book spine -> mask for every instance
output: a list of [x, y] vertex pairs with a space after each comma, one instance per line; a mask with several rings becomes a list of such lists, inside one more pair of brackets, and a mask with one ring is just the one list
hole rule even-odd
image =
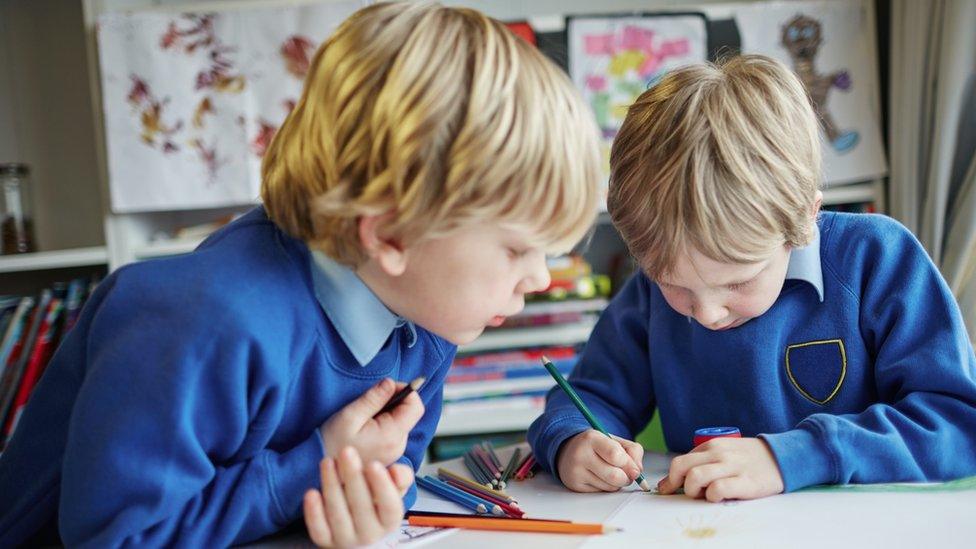
[[48, 359], [55, 330], [54, 328], [62, 308], [62, 299], [52, 299], [45, 312], [34, 343], [18, 389], [12, 403], [12, 407], [2, 432], [2, 438], [8, 441], [16, 426], [17, 421], [45, 367]]

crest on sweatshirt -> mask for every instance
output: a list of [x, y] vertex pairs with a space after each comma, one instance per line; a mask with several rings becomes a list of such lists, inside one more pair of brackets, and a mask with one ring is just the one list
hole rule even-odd
[[825, 405], [838, 393], [845, 379], [847, 363], [846, 351], [842, 339], [830, 339], [805, 342], [789, 345], [785, 354], [785, 365], [787, 376], [794, 387], [807, 399], [819, 405]]

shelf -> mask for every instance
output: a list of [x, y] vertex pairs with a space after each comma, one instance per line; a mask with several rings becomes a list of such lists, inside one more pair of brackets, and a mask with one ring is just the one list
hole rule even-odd
[[479, 406], [464, 404], [459, 407], [451, 404], [445, 404], [434, 436], [465, 435], [469, 434], [527, 430], [530, 425], [544, 410], [544, 399], [540, 397], [510, 397], [512, 398], [489, 399]]
[[135, 259], [142, 260], [183, 254], [192, 252], [199, 244], [203, 242], [204, 238], [195, 238], [191, 239], [169, 240], [155, 242], [136, 249], [135, 252]]
[[91, 247], [0, 256], [0, 272], [19, 272], [90, 266], [107, 265], [108, 261], [108, 254], [105, 246]]
[[588, 338], [596, 322], [595, 316], [574, 324], [505, 329], [487, 331], [474, 341], [457, 349], [459, 354], [501, 349], [550, 346], [572, 345], [585, 342]]
[[823, 204], [828, 205], [847, 204], [865, 202], [873, 202], [877, 200], [877, 185], [873, 182], [860, 183], [830, 187], [823, 190]]

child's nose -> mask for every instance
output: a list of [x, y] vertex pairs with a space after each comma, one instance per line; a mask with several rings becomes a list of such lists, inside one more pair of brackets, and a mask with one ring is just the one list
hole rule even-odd
[[694, 314], [697, 321], [703, 326], [709, 328], [716, 327], [716, 324], [728, 316], [728, 310], [720, 304], [716, 303], [700, 303], [695, 307]]
[[528, 293], [542, 291], [548, 288], [551, 282], [551, 277], [543, 254], [539, 254], [540, 256], [537, 260], [532, 262], [532, 266], [531, 270], [528, 274], [522, 281], [520, 289], [522, 293]]

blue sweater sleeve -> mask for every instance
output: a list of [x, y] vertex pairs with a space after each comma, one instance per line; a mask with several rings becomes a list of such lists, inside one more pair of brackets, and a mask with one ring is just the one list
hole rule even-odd
[[[416, 473], [423, 461], [427, 449], [435, 432], [442, 411], [443, 391], [443, 384], [456, 352], [456, 346], [447, 343], [442, 340], [438, 340], [433, 343], [441, 352], [442, 359], [436, 370], [431, 374], [420, 389], [419, 393], [425, 407], [425, 413], [409, 435], [404, 455], [397, 462], [409, 466]], [[403, 497], [405, 509], [410, 509], [417, 499], [417, 489], [414, 483]], [[425, 337], [435, 338], [425, 333]]]
[[861, 334], [874, 356], [874, 375], [880, 401], [857, 414], [814, 414], [804, 419], [793, 431], [763, 436], [773, 451], [781, 469], [787, 492], [819, 483], [860, 483], [943, 480], [976, 474], [976, 362], [959, 309], [947, 285], [914, 236], [896, 222], [878, 217], [871, 221], [882, 224], [881, 238], [852, 243], [843, 260], [864, 266], [863, 270], [845, 280], [825, 256], [824, 269], [860, 301]]
[[265, 351], [226, 327], [235, 325], [232, 311], [209, 310], [208, 316], [178, 314], [179, 300], [155, 298], [116, 288], [97, 307], [90, 324], [87, 354], [88, 368], [70, 420], [63, 464], [59, 514], [62, 539], [67, 545], [82, 547], [136, 546], [225, 546], [266, 536], [299, 518], [303, 491], [318, 484], [318, 463], [325, 453], [317, 430], [293, 447], [273, 449], [263, 442], [247, 448], [246, 441], [268, 440], [259, 433], [272, 431], [282, 413], [284, 384], [269, 377]]
[[[653, 413], [655, 401], [648, 356], [649, 282], [643, 274], [637, 272], [625, 285], [602, 314], [569, 380], [582, 399], [610, 433], [630, 440], [647, 424]], [[556, 386], [548, 394], [544, 413], [530, 425], [528, 439], [541, 466], [557, 476], [556, 460], [559, 449], [566, 439], [591, 427], [563, 391]]]

